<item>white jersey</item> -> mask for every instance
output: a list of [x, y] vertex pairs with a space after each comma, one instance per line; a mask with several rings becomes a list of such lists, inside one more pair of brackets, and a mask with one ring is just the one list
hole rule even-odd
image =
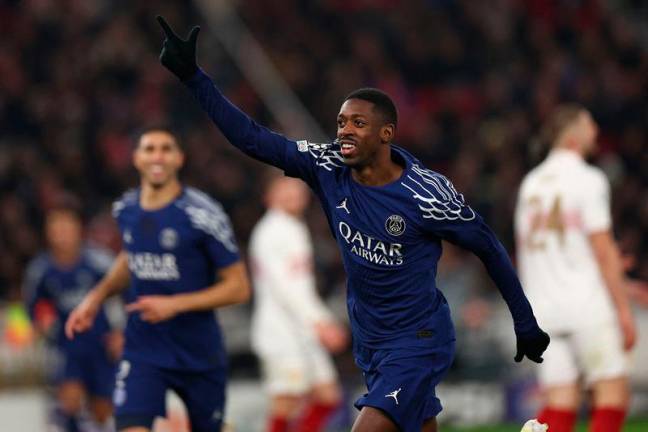
[[285, 351], [287, 344], [293, 345], [296, 340], [309, 344], [318, 342], [314, 329], [314, 324], [319, 321], [331, 321], [331, 315], [317, 294], [313, 265], [313, 247], [307, 227], [301, 220], [286, 213], [275, 210], [269, 210], [256, 225], [252, 233], [250, 244], [251, 269], [255, 295], [252, 322], [252, 345], [257, 353], [271, 354], [277, 351]]
[[551, 152], [549, 156], [526, 176], [520, 188], [515, 217], [515, 227], [520, 278], [541, 326], [549, 331], [564, 331], [598, 323], [610, 323], [614, 318], [614, 308], [589, 240], [589, 234], [611, 230], [610, 199], [610, 189], [606, 177], [599, 169], [589, 165], [575, 152], [558, 149]]

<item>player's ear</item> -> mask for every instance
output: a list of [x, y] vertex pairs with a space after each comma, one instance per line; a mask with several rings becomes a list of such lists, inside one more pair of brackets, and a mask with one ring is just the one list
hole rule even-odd
[[184, 152], [185, 151], [180, 150], [179, 155], [179, 168], [182, 168], [184, 165], [186, 160], [186, 156]]
[[135, 146], [132, 152], [132, 162], [134, 167], [138, 169], [139, 169], [139, 141]]
[[393, 140], [395, 133], [395, 128], [394, 124], [390, 123], [387, 123], [382, 126], [380, 130], [380, 138], [382, 143], [389, 143]]

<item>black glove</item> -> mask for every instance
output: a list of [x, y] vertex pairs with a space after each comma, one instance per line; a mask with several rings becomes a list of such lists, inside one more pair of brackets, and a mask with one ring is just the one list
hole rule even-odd
[[548, 346], [550, 341], [550, 336], [538, 327], [537, 327], [533, 332], [521, 334], [516, 332], [517, 352], [514, 358], [515, 362], [521, 362], [525, 355], [531, 360], [537, 363], [542, 363], [543, 361], [542, 355]]
[[198, 68], [196, 62], [196, 45], [198, 34], [200, 30], [200, 26], [194, 26], [188, 36], [187, 40], [180, 39], [173, 30], [169, 26], [162, 16], [157, 16], [157, 20], [164, 31], [166, 36], [159, 58], [161, 63], [181, 80], [185, 81], [191, 78], [196, 72]]

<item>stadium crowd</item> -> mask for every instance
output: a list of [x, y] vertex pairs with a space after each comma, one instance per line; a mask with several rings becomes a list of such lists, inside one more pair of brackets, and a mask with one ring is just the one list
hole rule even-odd
[[[640, 2], [505, 0], [484, 2], [437, 0], [420, 0], [403, 3], [390, 0], [349, 2], [338, 0], [265, 2], [250, 0], [237, 3], [238, 11], [295, 93], [332, 138], [340, 100], [354, 88], [370, 85], [386, 90], [396, 101], [400, 111], [397, 142], [421, 158], [426, 165], [447, 174], [513, 252], [512, 220], [517, 188], [525, 172], [540, 159], [544, 145], [537, 128], [560, 101], [578, 101], [590, 109], [601, 128], [599, 162], [613, 184], [613, 214], [619, 242], [634, 276], [648, 280], [648, 39], [641, 29], [647, 19]], [[189, 160], [182, 175], [185, 181], [218, 197], [230, 215], [244, 250], [253, 224], [261, 217], [262, 165], [232, 150], [158, 60], [160, 32], [154, 16], [163, 13], [179, 30], [204, 21], [191, 2], [143, 2], [96, 0], [23, 0], [0, 4], [0, 26], [7, 37], [0, 45], [0, 241], [0, 299], [18, 299], [25, 264], [42, 246], [41, 224], [44, 211], [65, 194], [72, 193], [82, 201], [91, 239], [116, 250], [120, 241], [109, 211], [111, 201], [137, 182], [131, 164], [132, 139], [138, 128], [149, 125], [170, 125], [182, 135]], [[271, 113], [209, 33], [209, 26], [203, 26], [202, 67], [213, 75], [227, 96], [254, 118], [276, 129]], [[309, 214], [323, 290], [328, 293], [341, 289], [344, 273], [323, 215], [314, 205]], [[442, 279], [470, 291], [465, 281], [484, 279], [472, 261], [455, 250], [445, 261], [447, 269], [470, 269], [459, 277], [441, 269]], [[473, 303], [468, 311], [467, 328], [479, 323], [484, 309]], [[456, 295], [460, 299], [495, 296], [495, 290], [481, 289]]]

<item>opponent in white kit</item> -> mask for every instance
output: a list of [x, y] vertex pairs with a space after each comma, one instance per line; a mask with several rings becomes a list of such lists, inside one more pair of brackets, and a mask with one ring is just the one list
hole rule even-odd
[[251, 239], [250, 254], [255, 292], [254, 312], [252, 322], [252, 345], [261, 361], [266, 389], [271, 398], [267, 430], [271, 432], [294, 431], [317, 431], [323, 428], [328, 418], [342, 400], [335, 369], [327, 350], [336, 351], [344, 347], [347, 340], [346, 332], [337, 323], [317, 294], [313, 264], [313, 249], [307, 226], [301, 218], [308, 204], [309, 191], [302, 181], [287, 177], [278, 177], [271, 182], [266, 195], [267, 212], [254, 228]]
[[540, 422], [548, 423], [550, 432], [573, 431], [581, 395], [579, 384], [583, 383], [593, 391], [591, 432], [615, 432], [621, 430], [629, 398], [627, 355], [637, 339], [631, 308], [624, 289], [624, 277], [619, 254], [613, 237], [610, 210], [610, 189], [607, 179], [601, 170], [586, 163], [584, 159], [596, 149], [597, 126], [587, 110], [578, 105], [565, 105], [557, 109], [550, 118], [544, 130], [548, 142], [552, 143], [552, 149], [547, 158], [527, 175], [522, 184], [518, 199], [515, 221], [520, 276], [539, 323], [551, 336], [551, 343], [539, 368], [539, 379], [545, 394], [545, 406], [539, 417]]

